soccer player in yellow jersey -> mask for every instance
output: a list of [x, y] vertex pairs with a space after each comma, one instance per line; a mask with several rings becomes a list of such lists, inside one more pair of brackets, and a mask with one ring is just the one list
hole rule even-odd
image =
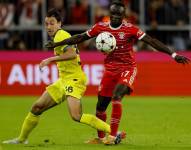
[[[46, 66], [52, 62], [56, 62], [59, 72], [59, 79], [54, 83], [48, 86], [45, 91], [37, 101], [33, 105], [31, 110], [26, 117], [23, 123], [20, 134], [17, 138], [5, 141], [2, 143], [9, 144], [17, 144], [21, 143], [26, 144], [28, 143], [28, 137], [31, 132], [37, 125], [40, 117], [43, 112], [59, 104], [65, 100], [68, 102], [69, 111], [72, 119], [78, 122], [86, 124], [96, 129], [110, 133], [110, 126], [106, 123], [99, 119], [95, 116], [90, 114], [86, 114], [82, 113], [81, 103], [80, 101], [86, 89], [86, 77], [81, 67], [77, 48], [74, 46], [65, 45], [54, 48], [54, 52], [55, 56], [45, 59], [39, 65], [40, 69]], [[61, 29], [61, 17], [56, 9], [49, 10], [45, 19], [45, 25], [48, 35], [53, 38], [54, 42], [58, 42], [70, 37], [71, 35], [67, 32]]]

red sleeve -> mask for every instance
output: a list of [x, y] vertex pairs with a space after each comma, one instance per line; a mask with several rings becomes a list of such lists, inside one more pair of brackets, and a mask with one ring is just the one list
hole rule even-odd
[[98, 23], [93, 26], [93, 27], [86, 31], [86, 32], [89, 37], [93, 37], [97, 36], [100, 32], [100, 27], [99, 23]]
[[132, 25], [130, 31], [133, 36], [137, 39], [141, 40], [145, 35], [146, 33], [141, 30], [141, 29], [136, 26]]

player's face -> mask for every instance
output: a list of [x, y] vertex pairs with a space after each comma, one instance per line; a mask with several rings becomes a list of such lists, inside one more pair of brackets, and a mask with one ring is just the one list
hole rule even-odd
[[125, 8], [121, 6], [114, 4], [110, 6], [110, 14], [111, 26], [114, 27], [119, 27], [117, 26], [121, 25], [123, 18], [125, 14]]
[[57, 31], [57, 30], [61, 28], [61, 22], [58, 22], [55, 17], [46, 17], [45, 20], [45, 27], [47, 32], [50, 37], [53, 37]]

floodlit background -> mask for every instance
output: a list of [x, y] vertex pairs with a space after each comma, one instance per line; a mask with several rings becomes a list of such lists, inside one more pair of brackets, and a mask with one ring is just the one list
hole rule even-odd
[[[25, 51], [31, 50], [40, 50], [43, 48], [43, 44], [47, 39], [47, 35], [43, 27], [43, 21], [46, 14], [47, 9], [54, 7], [59, 9], [63, 16], [63, 22], [64, 28], [71, 33], [74, 34], [83, 32], [96, 22], [100, 21], [106, 16], [110, 13], [108, 12], [109, 0], [0, 0], [0, 27], [1, 31], [0, 42], [0, 49], [6, 49], [13, 50], [17, 49]], [[188, 0], [124, 0], [126, 7], [126, 15], [131, 23], [139, 25], [142, 29], [146, 31], [151, 35], [159, 39], [168, 45], [173, 47], [176, 49], [184, 51], [190, 49], [191, 45], [190, 38], [190, 24], [191, 20], [190, 17], [191, 2]], [[81, 47], [85, 50], [90, 49], [95, 50], [93, 45], [85, 42]], [[142, 50], [148, 48], [143, 43], [137, 46], [137, 50]]]

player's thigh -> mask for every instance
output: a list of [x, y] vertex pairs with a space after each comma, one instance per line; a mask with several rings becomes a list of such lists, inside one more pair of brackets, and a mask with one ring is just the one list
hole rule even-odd
[[82, 108], [80, 99], [77, 98], [72, 96], [67, 96], [67, 101], [69, 112], [71, 116], [74, 120], [79, 121], [81, 117], [82, 112]]
[[81, 110], [82, 112], [81, 107], [82, 109], [80, 100], [84, 94], [84, 93], [86, 89], [86, 79], [82, 77], [82, 78], [69, 79], [64, 82], [65, 91], [68, 103], [69, 110], [71, 117], [75, 120], [79, 121], [79, 120], [81, 116]]
[[130, 92], [129, 94], [133, 92], [134, 88], [135, 80], [136, 82], [137, 72], [137, 68], [135, 68], [137, 67], [125, 70], [118, 75], [119, 76], [118, 79], [119, 79], [117, 84], [127, 85], [125, 86], [129, 87], [130, 91]]
[[73, 79], [69, 79], [65, 80], [64, 84], [65, 94], [67, 96], [71, 96], [75, 98], [80, 99], [82, 98], [85, 92], [86, 88], [86, 80], [83, 78], [78, 78]]
[[58, 104], [62, 102], [63, 102], [63, 101], [65, 98], [66, 93], [65, 92], [65, 84], [66, 84], [64, 80], [60, 78], [57, 80], [57, 81], [47, 87], [46, 88], [47, 91], [52, 98], [53, 100], [54, 101]]
[[98, 88], [99, 95], [101, 96], [108, 97], [112, 97], [112, 93], [114, 89], [116, 84], [117, 84], [118, 78], [115, 73], [109, 71], [105, 71], [100, 84]]
[[58, 104], [55, 102], [47, 91], [45, 91], [33, 105], [32, 108], [32, 112], [35, 113], [40, 113]]

